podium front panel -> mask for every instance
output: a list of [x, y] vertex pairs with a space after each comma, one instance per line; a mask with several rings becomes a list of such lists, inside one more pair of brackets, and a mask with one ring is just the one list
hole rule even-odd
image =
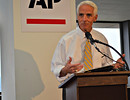
[[110, 86], [98, 86], [94, 87], [96, 86], [84, 87], [79, 87], [79, 96], [78, 100], [127, 100], [126, 95], [127, 95], [126, 90], [124, 85], [112, 85]]

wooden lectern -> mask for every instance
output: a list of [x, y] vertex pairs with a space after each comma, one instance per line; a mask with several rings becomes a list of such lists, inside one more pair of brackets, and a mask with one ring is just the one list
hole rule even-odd
[[59, 86], [59, 88], [64, 88], [66, 91], [66, 100], [128, 100], [127, 91], [128, 76], [130, 75], [130, 71], [120, 71], [118, 72], [93, 72], [81, 73], [77, 73], [73, 75], [67, 79], [62, 83]]

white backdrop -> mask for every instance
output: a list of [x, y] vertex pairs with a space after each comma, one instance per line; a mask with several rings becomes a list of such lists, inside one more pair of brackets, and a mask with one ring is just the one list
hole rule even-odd
[[[43, 0], [42, 3], [43, 4], [44, 2], [45, 6], [44, 5], [42, 9], [42, 5], [39, 5], [37, 3], [42, 0], [21, 0], [21, 15], [22, 19], [21, 17], [22, 25], [22, 32], [67, 32], [71, 30], [72, 29], [71, 14], [71, 9], [70, 4], [71, 6], [71, 1], [69, 0], [53, 0], [52, 1], [52, 3], [49, 3], [49, 5], [48, 4], [48, 1], [51, 1], [51, 0]], [[30, 3], [32, 4], [32, 7], [29, 7]], [[29, 20], [31, 21], [27, 23], [27, 20]], [[60, 20], [63, 22], [59, 23], [59, 21]], [[48, 5], [52, 6], [52, 8], [48, 7], [50, 6]], [[36, 1], [32, 3], [31, 2], [31, 1]], [[46, 6], [48, 8], [43, 8]], [[54, 1], [58, 1], [59, 2], [54, 2]], [[39, 20], [40, 18], [40, 22]], [[49, 24], [48, 22], [49, 20]]]

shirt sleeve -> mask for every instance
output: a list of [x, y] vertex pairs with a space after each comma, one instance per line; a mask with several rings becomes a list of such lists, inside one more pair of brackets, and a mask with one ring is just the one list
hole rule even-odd
[[[103, 63], [104, 61], [103, 66], [108, 66], [113, 64], [113, 61], [107, 57], [104, 57], [104, 59]], [[106, 55], [113, 59], [112, 54], [111, 56], [110, 48], [109, 47], [104, 45], [104, 50]], [[105, 39], [104, 41], [107, 45], [108, 43], [108, 42], [106, 38]]]
[[68, 75], [67, 75], [63, 77], [59, 77], [60, 73], [62, 68], [65, 67], [66, 61], [66, 55], [65, 48], [65, 44], [63, 40], [62, 41], [60, 40], [56, 48], [52, 59], [51, 66], [51, 70], [54, 74], [59, 82], [61, 82], [65, 80], [67, 77], [68, 79]]

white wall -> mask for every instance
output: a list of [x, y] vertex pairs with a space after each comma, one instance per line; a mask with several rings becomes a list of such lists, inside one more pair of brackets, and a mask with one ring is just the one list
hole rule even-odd
[[[65, 33], [55, 33], [31, 32], [22, 32], [21, 29], [21, 15], [20, 4], [20, 0], [13, 0], [14, 8], [14, 30], [15, 58], [15, 70], [16, 76], [15, 74], [16, 80], [16, 100], [62, 100], [62, 94], [61, 89], [58, 89], [58, 85], [60, 84], [56, 79], [54, 75], [51, 71], [51, 60], [56, 46], [59, 40]], [[71, 16], [73, 21], [72, 26], [72, 28], [75, 28], [76, 26], [75, 4], [75, 0], [71, 0]]]
[[15, 92], [15, 75], [14, 58], [14, 41], [13, 24], [13, 0], [0, 0], [0, 33], [1, 41], [2, 47], [1, 45], [2, 51], [2, 100], [16, 100], [15, 97], [16, 99]]
[[[60, 84], [56, 79], [52, 72], [50, 70], [50, 65], [53, 54], [56, 46], [59, 40], [65, 33], [25, 33], [21, 32], [21, 25], [20, 0], [0, 0], [0, 32], [2, 43], [2, 95], [2, 100], [53, 100], [61, 100], [62, 96], [61, 89], [58, 89], [58, 85]], [[76, 28], [75, 19], [75, 1], [71, 0], [72, 7], [71, 16], [73, 19], [72, 28]]]

